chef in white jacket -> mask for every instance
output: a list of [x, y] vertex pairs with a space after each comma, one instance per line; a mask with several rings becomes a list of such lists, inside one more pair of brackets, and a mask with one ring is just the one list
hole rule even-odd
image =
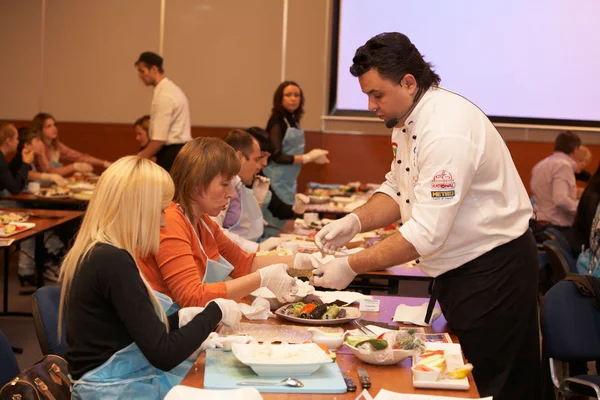
[[428, 314], [437, 299], [452, 331], [457, 335], [466, 357], [474, 366], [473, 374], [481, 396], [493, 396], [495, 400], [535, 399], [538, 395], [539, 371], [539, 343], [537, 323], [537, 287], [538, 267], [536, 245], [527, 225], [533, 212], [527, 194], [506, 146], [498, 132], [483, 112], [463, 97], [439, 87], [440, 78], [405, 35], [398, 33], [384, 33], [374, 37], [357, 50], [350, 71], [359, 81], [362, 90], [368, 97], [369, 108], [393, 128], [391, 149], [392, 165], [384, 183], [368, 203], [351, 214], [326, 226], [315, 237], [316, 244], [327, 254], [351, 240], [359, 232], [369, 231], [401, 220], [400, 231], [379, 244], [349, 257], [342, 257], [316, 268], [313, 284], [338, 289], [346, 287], [358, 273], [384, 268], [415, 260], [423, 271], [433, 278], [430, 288], [432, 296]]

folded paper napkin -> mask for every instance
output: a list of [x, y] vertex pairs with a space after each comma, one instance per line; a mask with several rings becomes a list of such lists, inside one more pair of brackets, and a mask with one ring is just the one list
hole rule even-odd
[[190, 387], [181, 385], [177, 385], [170, 390], [164, 399], [167, 400], [202, 400], [206, 399], [215, 400], [261, 400], [263, 399], [257, 389], [253, 388], [244, 388], [228, 390], [210, 390]]
[[265, 320], [271, 317], [275, 317], [273, 313], [270, 310], [270, 303], [264, 298], [260, 297], [256, 297], [251, 305], [240, 303], [238, 303], [238, 307], [240, 311], [247, 319], [252, 320]]
[[431, 326], [431, 323], [438, 318], [441, 314], [441, 310], [438, 308], [434, 308], [432, 314], [429, 324], [426, 324], [424, 321], [427, 310], [428, 303], [425, 303], [420, 306], [409, 306], [404, 304], [400, 304], [396, 309], [393, 319], [393, 321], [413, 324], [421, 326]]
[[[315, 288], [307, 282], [303, 281], [299, 279], [296, 279], [296, 283], [298, 290], [295, 296], [300, 299], [306, 296], [315, 292]], [[271, 290], [266, 287], [262, 287], [250, 293], [253, 296], [258, 297], [262, 297], [266, 299], [274, 299], [276, 296]]]

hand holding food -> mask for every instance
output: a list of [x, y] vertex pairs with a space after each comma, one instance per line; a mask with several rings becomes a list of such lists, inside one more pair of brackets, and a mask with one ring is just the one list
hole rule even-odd
[[327, 254], [334, 254], [337, 249], [350, 241], [354, 236], [360, 232], [362, 228], [359, 217], [356, 214], [352, 213], [327, 225], [316, 234], [315, 239], [315, 243], [320, 250]]
[[336, 289], [340, 290], [345, 288], [353, 281], [357, 274], [351, 268], [348, 261], [348, 257], [340, 257], [342, 258], [337, 258], [325, 264], [318, 263], [320, 264], [313, 272], [313, 276], [310, 280], [311, 284], [322, 287]]
[[294, 301], [293, 295], [296, 294], [298, 289], [296, 283], [296, 279], [289, 276], [287, 272], [288, 266], [285, 264], [275, 264], [259, 269], [259, 270], [261, 280], [260, 287], [266, 287], [273, 292], [279, 301], [286, 302]]

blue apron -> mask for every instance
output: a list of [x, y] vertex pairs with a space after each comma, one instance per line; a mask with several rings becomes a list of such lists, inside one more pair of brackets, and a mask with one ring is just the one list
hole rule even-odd
[[247, 240], [256, 241], [262, 236], [264, 230], [263, 215], [258, 203], [251, 190], [242, 185], [240, 194], [241, 206], [241, 212], [238, 221], [232, 226], [228, 228], [228, 230], [239, 235]]
[[[112, 399], [163, 399], [169, 390], [176, 385], [180, 384], [194, 363], [194, 360], [186, 360], [170, 371], [163, 371], [152, 366], [142, 353], [136, 344], [133, 343], [114, 354], [110, 359], [100, 366], [86, 373], [78, 380], [73, 382], [72, 393], [72, 399], [76, 400], [81, 399], [89, 400]], [[162, 308], [167, 312], [172, 311], [173, 302], [168, 296], [155, 292]]]
[[[186, 218], [196, 235], [200, 249], [206, 257], [206, 271], [202, 283], [213, 283], [224, 282], [234, 268], [232, 264], [228, 262], [225, 258], [219, 255], [219, 260], [215, 261], [209, 258], [204, 249], [200, 239], [190, 219], [186, 216]], [[206, 223], [201, 218], [200, 220], [205, 228], [214, 239], [214, 236]], [[178, 205], [182, 213], [185, 215], [185, 213], [182, 208]]]
[[[282, 201], [290, 205], [294, 205], [295, 196], [297, 189], [297, 179], [302, 166], [301, 164], [278, 164], [271, 161], [263, 170], [264, 175], [271, 179], [270, 187]], [[305, 138], [303, 129], [290, 127], [288, 121], [284, 120], [288, 126], [282, 144], [282, 153], [288, 155], [300, 155], [304, 153], [305, 145]], [[265, 229], [264, 238], [276, 236], [284, 225], [286, 221], [274, 217], [267, 207], [269, 203], [265, 200], [262, 210], [264, 219], [267, 221], [268, 225]]]

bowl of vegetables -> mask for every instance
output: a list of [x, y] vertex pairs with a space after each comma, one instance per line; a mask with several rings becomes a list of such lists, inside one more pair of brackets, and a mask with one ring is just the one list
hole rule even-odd
[[346, 336], [344, 344], [350, 349], [354, 356], [365, 363], [377, 365], [393, 365], [398, 363], [413, 355], [418, 354], [424, 351], [425, 347], [424, 343], [413, 335], [417, 330], [398, 330], [384, 333], [378, 337], [368, 336]]

